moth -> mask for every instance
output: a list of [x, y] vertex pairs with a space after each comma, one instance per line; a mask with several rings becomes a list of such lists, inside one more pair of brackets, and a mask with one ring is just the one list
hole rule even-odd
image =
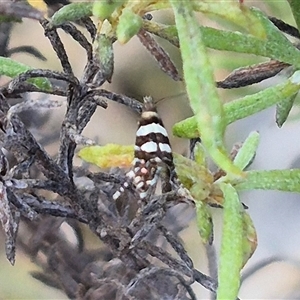
[[[167, 132], [160, 117], [159, 116], [151, 97], [145, 97], [143, 109], [138, 125], [134, 150], [133, 169], [127, 173], [126, 176], [133, 184], [140, 199], [145, 202], [153, 193], [157, 184], [161, 170], [165, 165], [171, 177], [175, 178], [175, 169], [173, 161], [173, 156]], [[121, 188], [113, 194], [113, 199], [117, 200], [129, 185], [126, 181]]]

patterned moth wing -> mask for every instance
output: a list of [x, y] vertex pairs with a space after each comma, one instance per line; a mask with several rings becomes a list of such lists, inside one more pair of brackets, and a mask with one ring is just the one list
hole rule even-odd
[[[125, 175], [133, 182], [140, 199], [145, 201], [147, 197], [151, 195], [156, 186], [160, 171], [164, 164], [167, 165], [171, 173], [173, 173], [174, 168], [172, 152], [167, 132], [157, 112], [151, 97], [145, 97], [143, 110], [138, 125], [138, 129], [136, 133], [136, 137], [133, 166], [133, 169]], [[116, 200], [124, 190], [122, 186], [112, 197]], [[128, 183], [124, 183], [124, 188], [128, 187]]]

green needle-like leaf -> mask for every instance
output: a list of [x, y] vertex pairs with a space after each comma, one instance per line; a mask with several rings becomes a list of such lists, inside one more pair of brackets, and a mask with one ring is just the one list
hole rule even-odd
[[280, 102], [276, 105], [276, 122], [278, 126], [278, 127], [282, 127], [282, 126], [285, 122], [287, 119], [295, 101], [296, 96], [297, 98], [298, 93], [295, 94], [287, 98]]
[[73, 22], [78, 20], [84, 18], [91, 16], [92, 14], [93, 3], [81, 2], [74, 3], [76, 2], [69, 4], [64, 6], [53, 15], [50, 22], [50, 25], [54, 26], [58, 26], [64, 23], [65, 22]]
[[259, 133], [257, 132], [252, 132], [247, 138], [243, 144], [241, 148], [237, 154], [234, 160], [234, 164], [241, 168], [242, 170], [247, 167], [249, 163], [250, 163], [254, 156], [259, 142]]
[[113, 40], [106, 35], [104, 34], [99, 34], [96, 39], [95, 44], [94, 46], [97, 51], [99, 62], [101, 73], [101, 77], [106, 79], [109, 82], [111, 82], [112, 74], [113, 76], [114, 64], [114, 57], [113, 44]]
[[[232, 101], [228, 103], [224, 104], [225, 118], [227, 124], [233, 123], [233, 122], [246, 117], [254, 114], [282, 101], [282, 100], [292, 96], [299, 91], [300, 87], [300, 71], [296, 71], [290, 78], [283, 82], [275, 86], [266, 89], [257, 93]], [[199, 137], [199, 132], [198, 125], [195, 115], [174, 125], [173, 130], [174, 135], [187, 138], [192, 138]]]
[[115, 10], [121, 6], [125, 1], [125, 0], [98, 0], [94, 1], [93, 11], [93, 15], [97, 17], [102, 21], [105, 19], [109, 18]]
[[242, 215], [243, 219], [243, 262], [242, 266], [244, 266], [251, 257], [255, 251], [257, 247], [257, 236], [255, 228], [252, 220], [249, 214], [245, 211], [244, 211]]
[[299, 0], [288, 0], [290, 6], [296, 22], [298, 29], [300, 28], [300, 4]]
[[216, 89], [213, 75], [213, 71], [208, 58], [205, 47], [202, 41], [198, 23], [195, 19], [191, 3], [186, 1], [178, 1], [172, 0], [171, 4], [173, 7], [180, 45], [181, 52], [183, 63], [184, 77], [187, 91], [190, 101], [191, 108], [193, 109], [197, 126], [201, 134], [203, 144], [211, 156], [218, 166], [228, 173], [238, 176], [242, 176], [242, 171], [234, 165], [228, 156], [223, 141], [224, 131], [226, 126], [226, 122], [224, 116], [223, 106], [218, 96]]
[[300, 169], [291, 169], [289, 170], [285, 170], [247, 171], [246, 173], [246, 177], [245, 181], [236, 184], [235, 187], [239, 190], [250, 190], [255, 189], [272, 190], [276, 190], [290, 192], [296, 192], [300, 193]]
[[[26, 65], [18, 62], [9, 58], [4, 57], [0, 57], [0, 75], [4, 75], [13, 78], [29, 70], [33, 69], [33, 68]], [[51, 88], [51, 84], [48, 79], [44, 78], [36, 78], [34, 79], [30, 79], [30, 83], [31, 82], [38, 87], [44, 90], [50, 90]]]
[[[250, 11], [252, 16], [256, 21], [260, 21], [260, 24], [263, 29], [262, 33], [258, 35], [247, 34], [234, 31], [222, 30], [209, 27], [197, 26], [201, 34], [203, 44], [207, 47], [219, 50], [251, 54], [272, 58], [295, 66], [300, 68], [300, 52], [291, 41], [289, 41], [275, 25], [259, 10], [252, 8]], [[168, 40], [168, 41], [176, 46], [179, 45], [178, 35], [176, 26], [168, 26], [160, 24], [154, 22], [144, 21], [144, 28], [150, 32]], [[245, 19], [244, 22], [246, 24]]]
[[211, 214], [207, 206], [204, 202], [200, 201], [195, 201], [196, 211], [196, 218], [198, 230], [203, 243], [206, 244], [208, 243], [211, 244], [213, 240], [213, 224]]
[[253, 10], [247, 7], [241, 7], [237, 1], [233, 1], [221, 0], [217, 1], [203, 0], [201, 1], [194, 1], [193, 6], [194, 10], [199, 11], [206, 14], [214, 15], [219, 17], [223, 20], [227, 20], [240, 27], [247, 30], [247, 31], [260, 38], [264, 38], [266, 36], [266, 32], [264, 27], [259, 18], [253, 11]]
[[236, 300], [240, 284], [240, 273], [243, 263], [243, 257], [244, 253], [243, 248], [243, 214], [242, 216], [243, 209], [236, 191], [230, 184], [221, 183], [220, 186], [224, 195], [224, 214], [223, 229], [221, 249], [219, 269], [218, 275], [219, 283], [217, 293], [217, 299], [220, 300]]
[[119, 19], [119, 22], [117, 26], [116, 34], [119, 42], [123, 44], [129, 41], [132, 37], [138, 33], [142, 26], [142, 18], [138, 15], [128, 8], [124, 8], [121, 15]]

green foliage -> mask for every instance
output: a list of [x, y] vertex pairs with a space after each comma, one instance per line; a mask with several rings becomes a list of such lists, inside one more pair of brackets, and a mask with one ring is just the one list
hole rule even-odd
[[284, 124], [287, 119], [292, 108], [295, 100], [297, 96], [297, 93], [295, 93], [295, 94], [289, 97], [288, 97], [277, 104], [276, 108], [276, 122], [279, 127], [280, 127]]
[[224, 215], [220, 261], [218, 276], [219, 284], [217, 294], [217, 299], [236, 299], [240, 285], [239, 274], [243, 264], [243, 219], [242, 215], [243, 207], [239, 200], [239, 197], [236, 191], [232, 185], [224, 183], [220, 185], [222, 191], [224, 195]]
[[[267, 108], [286, 100], [294, 95], [299, 92], [300, 86], [299, 75], [299, 71], [296, 71], [291, 77], [279, 84], [268, 88], [252, 95], [248, 95], [242, 98], [234, 100], [228, 103], [224, 104], [225, 119], [227, 124], [228, 125], [238, 120], [254, 114]], [[174, 125], [173, 132], [176, 136], [188, 138], [193, 138], [201, 136], [195, 117], [191, 117]]]
[[242, 190], [262, 189], [265, 190], [276, 190], [290, 192], [295, 192], [300, 193], [300, 169], [291, 169], [289, 170], [281, 170], [259, 171], [248, 171], [246, 177], [247, 175], [247, 181], [236, 184], [237, 189]]
[[99, 57], [99, 62], [101, 66], [101, 71], [104, 78], [107, 78], [108, 81], [110, 81], [113, 74], [114, 66], [114, 58], [113, 45], [113, 41], [111, 38], [104, 34], [99, 34], [97, 39], [95, 42], [95, 48], [97, 49], [98, 59]]
[[51, 25], [56, 26], [58, 26], [62, 24], [67, 21], [76, 21], [82, 18], [87, 17], [92, 15], [93, 4], [92, 3], [82, 2], [75, 3], [77, 2], [64, 6], [52, 16], [51, 21]]
[[142, 26], [142, 18], [130, 10], [125, 8], [120, 16], [119, 21], [116, 32], [117, 36], [119, 42], [123, 44], [127, 42], [134, 36], [139, 32]]
[[293, 14], [298, 28], [300, 28], [300, 5], [299, 1], [295, 0], [288, 0], [289, 4], [291, 8], [291, 10]]
[[211, 156], [218, 165], [227, 172], [233, 173], [237, 175], [241, 175], [241, 171], [233, 165], [226, 152], [223, 140], [224, 133], [226, 125], [224, 115], [224, 111], [223, 106], [219, 98], [217, 93], [213, 76], [212, 68], [210, 64], [197, 22], [193, 14], [191, 3], [187, 2], [172, 1], [175, 17], [183, 63], [183, 68], [187, 92], [190, 100], [190, 105], [194, 112], [197, 128], [201, 129], [201, 137], [204, 145]]
[[252, 132], [245, 141], [240, 149], [234, 159], [234, 164], [242, 169], [245, 169], [251, 162], [254, 156], [259, 143], [259, 136], [258, 132]]
[[124, 146], [113, 144], [108, 144], [102, 147], [100, 146], [93, 146], [85, 147], [78, 152], [78, 156], [88, 162], [96, 165], [101, 168], [122, 167], [129, 167], [133, 159], [133, 146]]
[[[15, 61], [9, 58], [3, 57], [0, 56], [0, 75], [4, 75], [13, 78], [29, 70], [33, 69], [33, 68], [21, 63]], [[51, 85], [49, 81], [47, 79], [43, 78], [38, 78], [29, 80], [31, 82], [35, 85], [41, 89], [45, 90], [49, 90], [51, 89]]]
[[125, 2], [124, 0], [120, 1], [121, 0], [113, 1], [104, 0], [106, 1], [100, 1], [96, 0], [94, 3], [93, 8], [93, 15], [97, 17], [102, 21], [110, 17], [114, 11], [118, 8]]

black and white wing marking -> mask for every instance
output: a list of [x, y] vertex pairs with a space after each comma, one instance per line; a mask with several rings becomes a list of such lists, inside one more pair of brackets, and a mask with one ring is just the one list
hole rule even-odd
[[138, 129], [136, 134], [135, 151], [133, 164], [134, 166], [132, 171], [128, 173], [128, 176], [132, 178], [138, 192], [141, 199], [145, 199], [148, 195], [155, 187], [159, 177], [159, 173], [164, 164], [173, 167], [173, 157], [167, 132], [160, 117], [157, 112], [151, 97], [144, 97], [144, 108], [138, 125]]
[[[138, 129], [136, 133], [136, 138], [134, 155], [133, 168], [127, 175], [132, 181], [141, 200], [145, 200], [152, 192], [156, 186], [161, 168], [165, 163], [171, 172], [174, 170], [173, 157], [167, 132], [156, 110], [151, 97], [144, 97], [144, 107], [138, 125]], [[114, 200], [118, 198], [124, 190], [122, 186], [113, 196]]]

